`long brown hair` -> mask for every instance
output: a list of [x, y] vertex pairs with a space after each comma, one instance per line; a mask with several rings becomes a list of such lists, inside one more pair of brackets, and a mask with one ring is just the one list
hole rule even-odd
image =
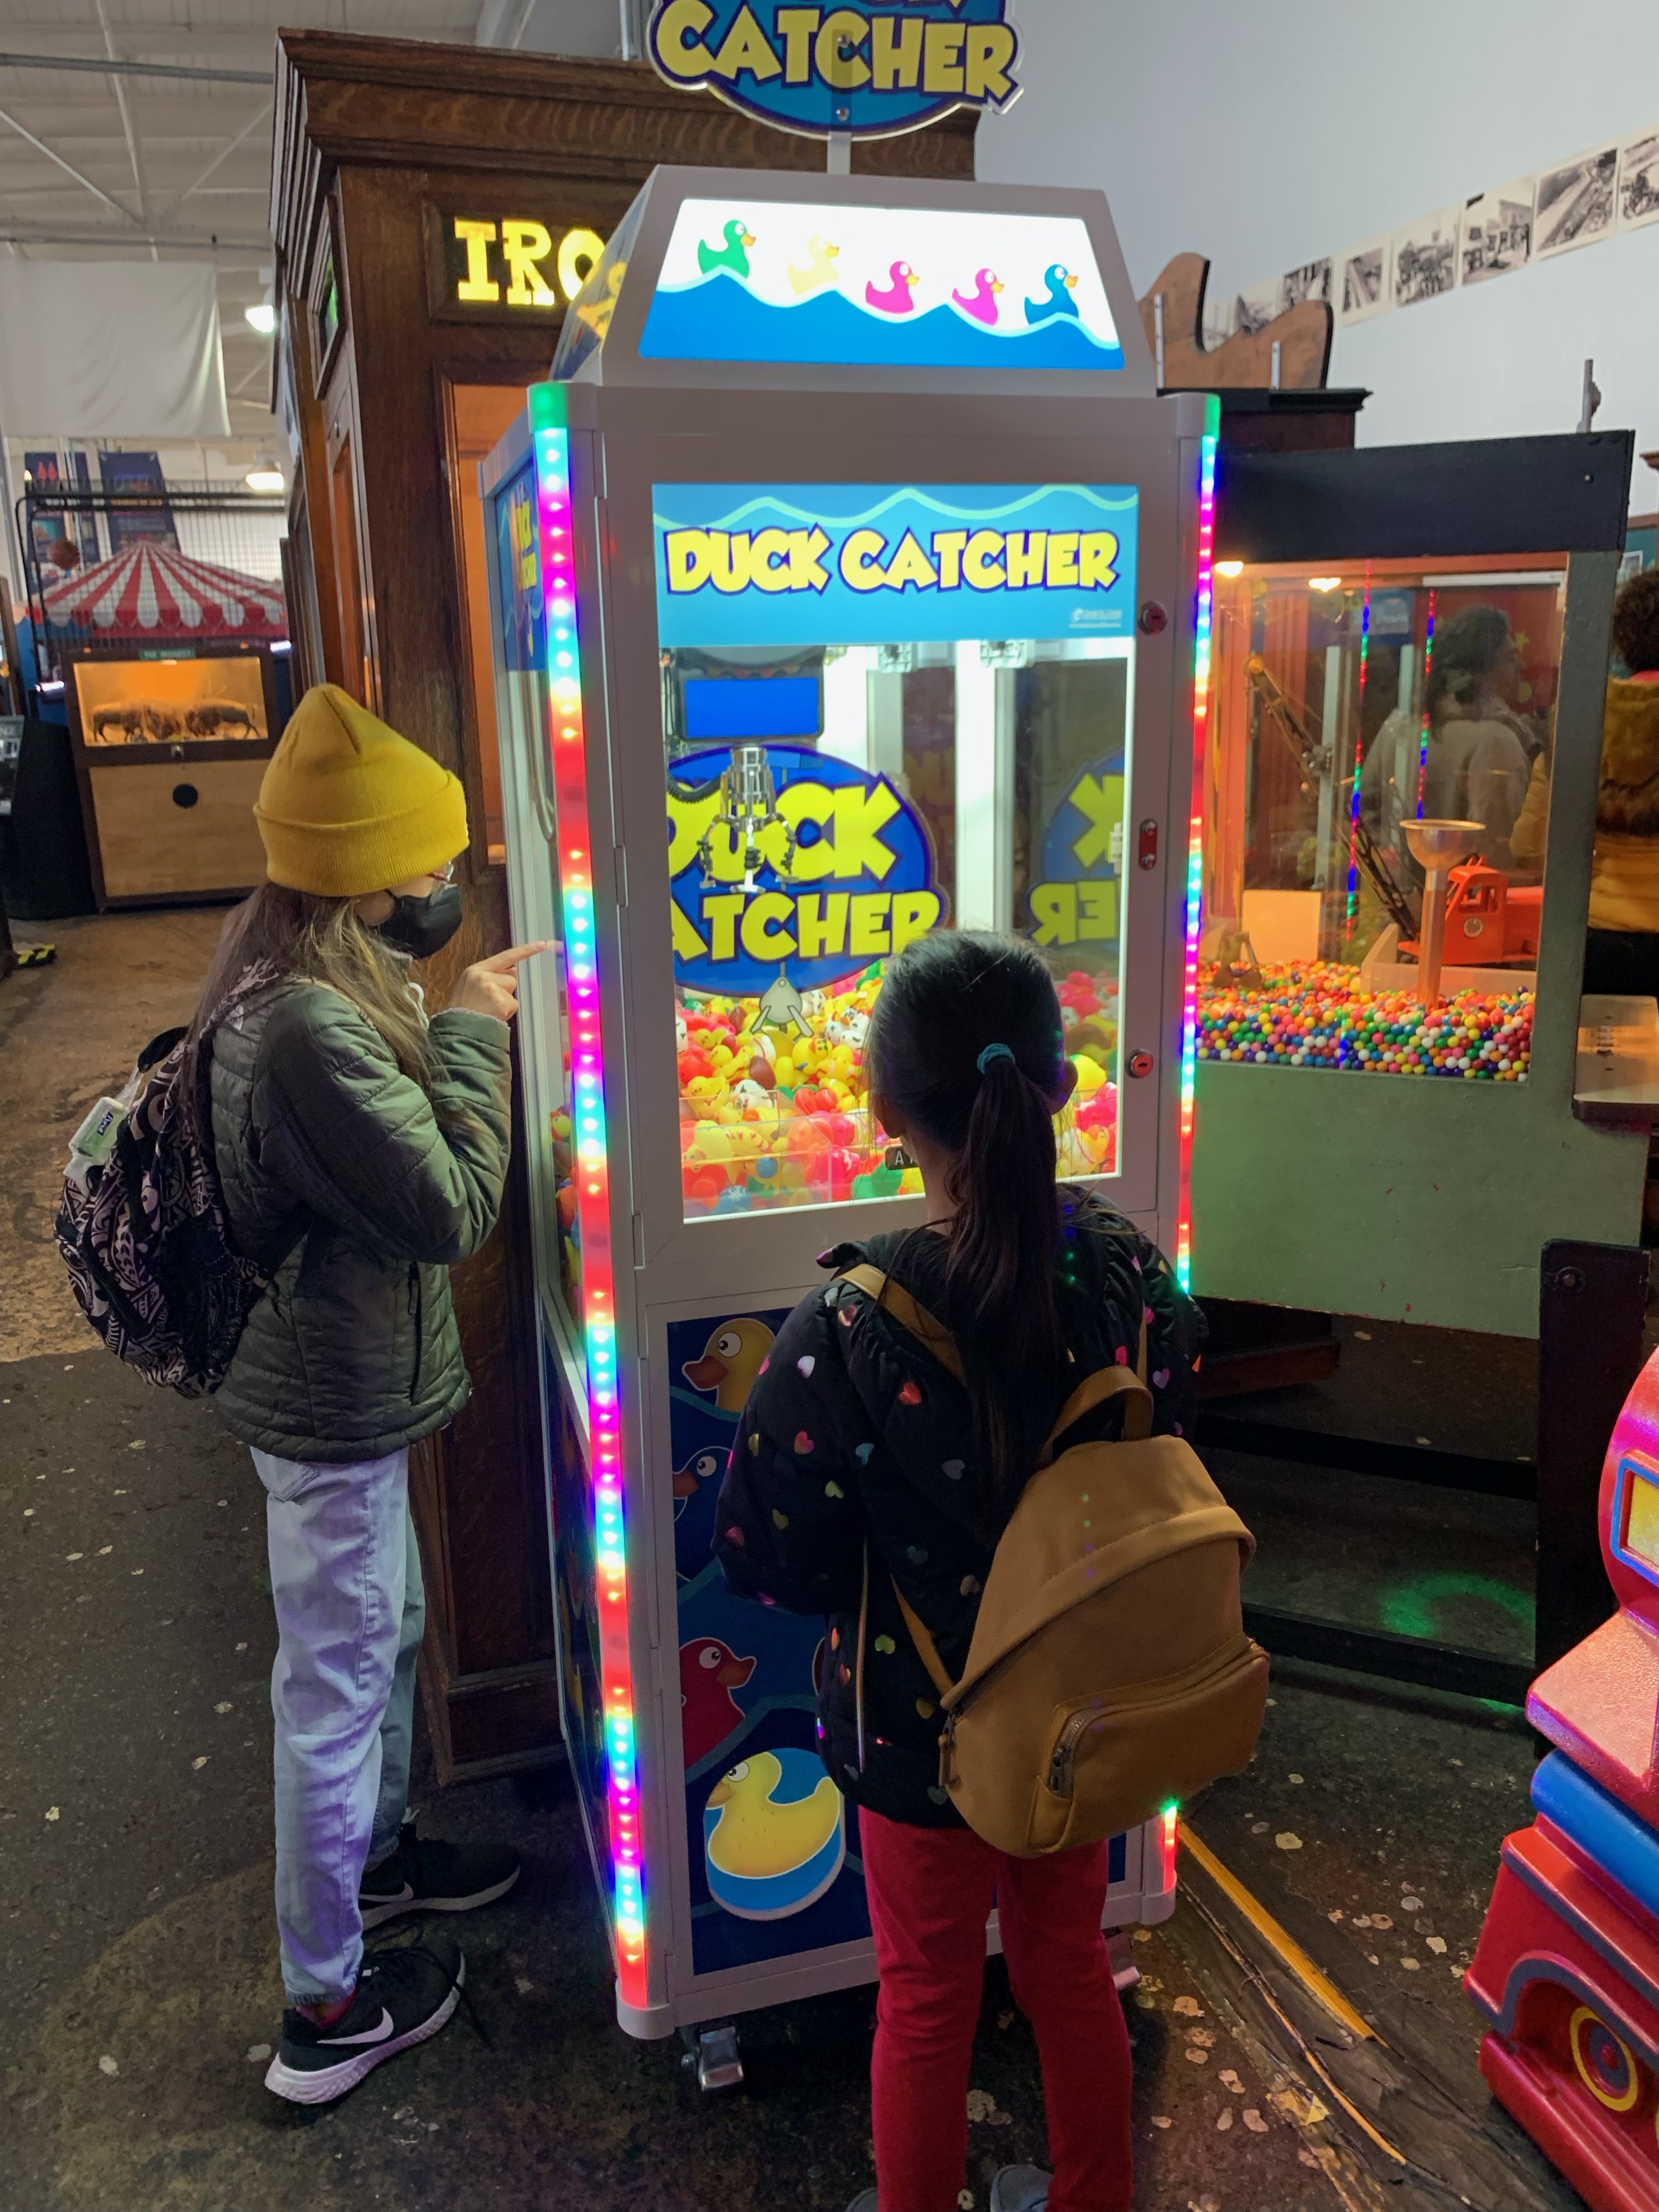
[[331, 988], [349, 1001], [383, 1039], [400, 1071], [431, 1095], [434, 1062], [424, 1018], [409, 984], [406, 968], [362, 922], [351, 898], [327, 898], [267, 882], [232, 913], [223, 930], [189, 1033], [191, 1049], [198, 1049], [205, 1029], [230, 992], [250, 969], [264, 968], [276, 978], [307, 981]]
[[866, 1046], [873, 1091], [952, 1158], [949, 1189], [957, 1208], [948, 1231], [946, 1294], [972, 1412], [976, 1452], [969, 1482], [976, 1519], [990, 1540], [998, 1536], [1031, 1472], [1058, 1404], [1066, 1353], [1054, 1282], [1060, 1228], [1053, 1119], [1069, 1093], [1061, 1018], [1055, 988], [1041, 956], [1023, 939], [941, 930], [914, 942], [887, 967]]

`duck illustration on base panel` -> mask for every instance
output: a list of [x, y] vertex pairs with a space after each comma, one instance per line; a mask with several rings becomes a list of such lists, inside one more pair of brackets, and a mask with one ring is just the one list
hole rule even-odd
[[699, 1359], [684, 1364], [683, 1373], [696, 1389], [714, 1392], [714, 1404], [720, 1411], [734, 1414], [741, 1413], [755, 1380], [775, 1339], [772, 1330], [763, 1323], [749, 1316], [720, 1322], [713, 1330]]
[[890, 283], [886, 289], [880, 289], [872, 281], [866, 283], [866, 300], [869, 306], [890, 313], [910, 313], [914, 310], [913, 288], [921, 281], [908, 262], [897, 260], [890, 266]]
[[746, 1717], [731, 1692], [747, 1685], [757, 1665], [755, 1656], [739, 1656], [718, 1638], [704, 1637], [683, 1644], [680, 1649], [683, 1756], [688, 1769], [700, 1763], [741, 1725]]
[[723, 228], [723, 246], [713, 246], [700, 240], [696, 252], [700, 268], [705, 276], [723, 269], [742, 278], [747, 278], [750, 272], [746, 250], [757, 241], [740, 220], [733, 219], [726, 222]]
[[674, 1515], [677, 1521], [684, 1512], [689, 1501], [698, 1495], [700, 1486], [723, 1473], [729, 1455], [720, 1450], [708, 1449], [695, 1454], [684, 1467], [675, 1471], [671, 1480]]
[[1049, 265], [1045, 273], [1046, 296], [1039, 301], [1028, 297], [1024, 304], [1027, 324], [1036, 325], [1060, 313], [1079, 319], [1079, 310], [1073, 295], [1078, 283], [1077, 275], [1057, 263]]
[[994, 325], [1000, 315], [995, 296], [1006, 289], [989, 268], [981, 268], [975, 276], [976, 290], [971, 297], [958, 290], [953, 290], [951, 299], [963, 312], [988, 325]]
[[724, 1909], [738, 1917], [761, 1920], [781, 1918], [801, 1911], [829, 1891], [842, 1869], [846, 1850], [844, 1802], [815, 1753], [798, 1748], [756, 1752], [722, 1775], [709, 1795], [704, 1814], [705, 1869], [711, 1894]]
[[809, 264], [805, 270], [791, 265], [787, 269], [788, 280], [796, 296], [805, 296], [837, 282], [837, 272], [834, 265], [840, 251], [838, 246], [815, 234], [809, 241]]

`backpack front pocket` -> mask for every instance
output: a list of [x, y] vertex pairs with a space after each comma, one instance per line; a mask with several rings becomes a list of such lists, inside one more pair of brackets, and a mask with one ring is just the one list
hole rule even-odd
[[1173, 1802], [1184, 1802], [1218, 1777], [1248, 1764], [1261, 1723], [1267, 1681], [1267, 1658], [1251, 1640], [1242, 1635], [1182, 1675], [1128, 1687], [1105, 1698], [1079, 1700], [1054, 1709], [1043, 1777], [1033, 1795], [1027, 1849], [1034, 1855], [1073, 1847], [1131, 1829]]

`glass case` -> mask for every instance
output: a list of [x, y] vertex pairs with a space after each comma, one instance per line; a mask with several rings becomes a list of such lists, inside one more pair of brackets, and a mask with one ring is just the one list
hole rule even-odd
[[136, 657], [131, 659], [68, 658], [67, 672], [74, 685], [82, 744], [91, 750], [241, 743], [263, 745], [270, 734], [264, 666], [258, 653], [194, 657]]
[[1565, 557], [1541, 554], [1495, 562], [1377, 561], [1328, 573], [1304, 564], [1217, 563], [1206, 786], [1205, 933], [1200, 949], [1199, 1060], [1352, 1073], [1522, 1085], [1529, 1070], [1565, 581]]
[[[685, 1218], [915, 1194], [921, 1182], [872, 1109], [864, 1048], [887, 961], [919, 936], [948, 926], [1019, 932], [1042, 948], [1057, 981], [1078, 1086], [1056, 1128], [1064, 1176], [1112, 1176], [1118, 1167], [1119, 997], [1124, 957], [1123, 879], [1133, 672], [1134, 489], [1084, 486], [938, 488], [658, 485], [654, 496], [682, 1177]], [[998, 635], [1013, 617], [1037, 634]]]

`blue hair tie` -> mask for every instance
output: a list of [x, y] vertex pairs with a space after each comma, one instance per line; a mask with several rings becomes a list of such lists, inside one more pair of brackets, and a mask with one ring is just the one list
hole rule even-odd
[[1014, 1061], [1015, 1056], [1011, 1048], [1003, 1042], [996, 1042], [987, 1046], [977, 1056], [976, 1066], [979, 1073], [983, 1076], [991, 1062], [1000, 1059]]

